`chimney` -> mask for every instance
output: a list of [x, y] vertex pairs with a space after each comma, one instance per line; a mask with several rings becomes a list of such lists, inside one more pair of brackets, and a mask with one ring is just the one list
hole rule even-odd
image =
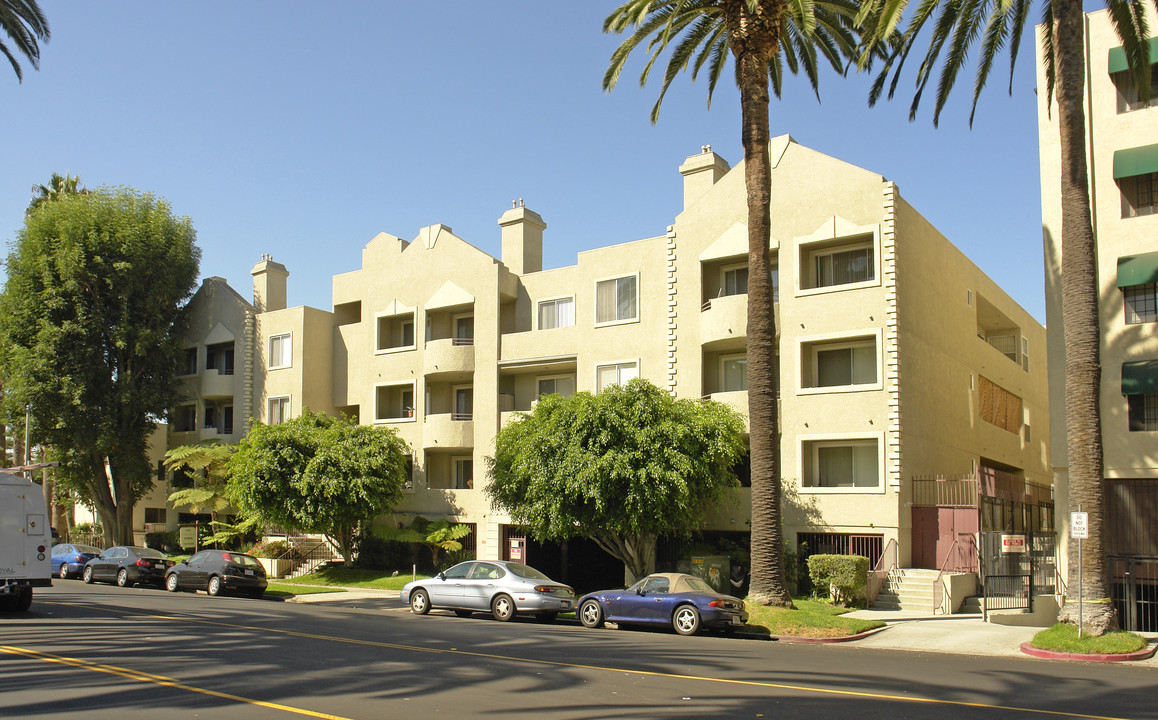
[[273, 260], [271, 254], [263, 254], [260, 262], [255, 265], [251, 272], [254, 278], [253, 293], [253, 302], [256, 312], [260, 313], [285, 309], [287, 305], [286, 280], [289, 274], [285, 266]]
[[679, 171], [684, 178], [683, 206], [685, 210], [701, 197], [722, 177], [731, 169], [728, 163], [721, 157], [712, 151], [710, 145], [703, 145], [700, 154], [688, 157], [683, 164], [679, 167]]
[[526, 209], [522, 198], [512, 202], [512, 209], [506, 211], [498, 221], [501, 228], [502, 247], [500, 260], [516, 275], [542, 271], [542, 238], [546, 223], [536, 212]]

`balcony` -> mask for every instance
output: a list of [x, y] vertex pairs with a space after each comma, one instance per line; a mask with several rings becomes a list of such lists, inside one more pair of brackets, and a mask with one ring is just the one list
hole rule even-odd
[[500, 362], [508, 363], [539, 358], [568, 355], [573, 356], [577, 353], [579, 337], [578, 328], [574, 326], [510, 333], [501, 335], [501, 351]]
[[425, 376], [429, 379], [466, 379], [473, 375], [474, 369], [474, 347], [472, 338], [444, 338], [426, 342], [423, 354]]
[[235, 394], [235, 376], [231, 369], [228, 373], [224, 371], [211, 369], [204, 372], [200, 377], [200, 393], [203, 398], [232, 398]]
[[723, 404], [732, 408], [741, 414], [744, 418], [745, 428], [745, 432], [749, 432], [748, 409], [748, 395], [747, 391], [731, 391], [729, 392], [716, 392], [704, 396], [704, 399], [709, 399]]
[[464, 450], [474, 448], [473, 415], [464, 413], [443, 413], [427, 415], [424, 419], [424, 423], [422, 432], [424, 449]]
[[[739, 294], [714, 298], [704, 302], [701, 308], [700, 325], [700, 338], [703, 349], [718, 350], [744, 347], [746, 343], [747, 323], [747, 294]], [[777, 334], [779, 336], [779, 303], [774, 305]]]

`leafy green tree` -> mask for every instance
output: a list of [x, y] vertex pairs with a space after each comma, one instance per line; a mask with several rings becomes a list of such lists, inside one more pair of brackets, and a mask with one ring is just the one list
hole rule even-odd
[[33, 197], [26, 211], [27, 214], [47, 203], [58, 200], [67, 195], [82, 194], [88, 194], [88, 190], [80, 186], [80, 180], [79, 176], [66, 175], [62, 176], [54, 172], [51, 176], [48, 184], [40, 184], [32, 186]]
[[601, 548], [624, 563], [628, 575], [639, 578], [653, 569], [655, 544], [660, 534], [688, 532], [698, 529], [706, 511], [726, 498], [726, 490], [737, 485], [733, 467], [744, 451], [742, 417], [733, 410], [716, 402], [674, 398], [643, 379], [634, 379], [625, 386], [613, 386], [596, 395], [584, 392], [567, 397], [552, 394], [541, 399], [533, 411], [503, 426], [496, 436], [496, 456], [487, 460], [494, 478], [486, 490], [495, 507], [540, 540], [563, 540], [578, 536], [592, 538]]
[[613, 89], [630, 54], [643, 44], [649, 57], [639, 80], [644, 85], [655, 62], [671, 47], [660, 94], [650, 116], [655, 123], [663, 97], [677, 75], [691, 67], [693, 81], [706, 65], [709, 101], [730, 55], [735, 59], [735, 77], [740, 95], [749, 240], [747, 324], [748, 389], [752, 474], [751, 599], [758, 603], [792, 607], [782, 564], [781, 475], [777, 403], [779, 379], [769, 257], [771, 188], [769, 88], [779, 97], [785, 69], [795, 74], [802, 69], [816, 92], [819, 60], [824, 59], [839, 75], [844, 73], [845, 61], [857, 56], [858, 37], [853, 22], [857, 6], [853, 0], [813, 0], [809, 2], [779, 2], [770, 0], [628, 0], [604, 20], [604, 32], [631, 33], [615, 51], [603, 80], [604, 89]]
[[[1061, 156], [1061, 304], [1065, 351], [1065, 409], [1070, 500], [1073, 510], [1079, 505], [1089, 514], [1090, 538], [1082, 543], [1083, 575], [1078, 574], [1077, 543], [1070, 543], [1069, 587], [1096, 601], [1085, 603], [1084, 623], [1095, 636], [1118, 628], [1114, 606], [1109, 600], [1109, 581], [1102, 534], [1104, 514], [1103, 445], [1099, 398], [1101, 375], [1096, 238], [1093, 232], [1086, 145], [1084, 18], [1081, 0], [1045, 0], [1042, 39], [1047, 108], [1056, 100]], [[859, 21], [876, 32], [868, 37], [880, 45], [891, 44], [893, 50], [879, 73], [870, 94], [870, 104], [877, 102], [888, 82], [888, 98], [893, 97], [906, 60], [919, 43], [930, 42], [919, 67], [909, 119], [915, 118], [924, 89], [940, 65], [933, 120], [935, 125], [960, 73], [970, 59], [970, 49], [979, 45], [974, 82], [970, 124], [996, 58], [1008, 49], [1010, 66], [1010, 94], [1014, 67], [1031, 4], [1030, 0], [985, 0], [968, 4], [950, 0], [923, 0], [908, 19], [898, 42], [892, 42], [892, 29], [900, 25], [908, 0], [872, 0], [864, 4]], [[1110, 19], [1123, 45], [1140, 96], [1148, 98], [1152, 86], [1145, 2], [1138, 0], [1107, 2]], [[1067, 602], [1061, 613], [1062, 619], [1077, 625], [1078, 603]]]
[[148, 440], [158, 421], [179, 398], [178, 372], [183, 354], [180, 337], [184, 326], [184, 306], [194, 290], [200, 255], [190, 219], [174, 217], [166, 201], [130, 188], [101, 188], [86, 195], [67, 195], [28, 215], [8, 257], [8, 276], [0, 302], [0, 334], [7, 346], [5, 393], [16, 403], [32, 405], [33, 441], [53, 447], [61, 463], [56, 479], [75, 488], [96, 507], [108, 544], [132, 542], [132, 512], [134, 504], [154, 483], [147, 454]]
[[323, 534], [338, 547], [347, 564], [353, 559], [358, 529], [393, 508], [400, 500], [407, 471], [405, 442], [391, 429], [359, 425], [349, 419], [338, 419], [306, 409], [301, 416], [277, 425], [255, 425], [226, 464], [228, 473], [227, 495], [243, 516], [269, 524]]
[[433, 568], [439, 568], [439, 556], [443, 551], [451, 553], [461, 551], [463, 547], [460, 540], [470, 534], [471, 530], [470, 526], [462, 524], [452, 524], [444, 519], [432, 521], [420, 516], [414, 519], [408, 528], [399, 528], [387, 526], [374, 527], [374, 534], [385, 540], [423, 545], [431, 552]]
[[50, 37], [50, 29], [46, 18], [40, 9], [37, 0], [0, 0], [0, 28], [9, 38], [11, 46], [0, 39], [0, 51], [9, 61], [19, 81], [22, 81], [23, 73], [16, 54], [23, 55], [35, 69], [39, 67], [40, 52], [38, 40], [47, 42]]
[[170, 494], [168, 500], [176, 508], [187, 507], [195, 514], [207, 509], [211, 514], [211, 521], [217, 523], [218, 513], [230, 506], [226, 492], [228, 459], [238, 450], [238, 445], [222, 443], [216, 440], [209, 440], [198, 444], [175, 447], [165, 453], [164, 466], [168, 471], [183, 470], [201, 479], [194, 487], [177, 490]]

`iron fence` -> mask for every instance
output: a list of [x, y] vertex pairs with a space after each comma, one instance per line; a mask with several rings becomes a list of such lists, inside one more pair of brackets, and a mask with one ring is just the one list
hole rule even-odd
[[1125, 629], [1137, 632], [1158, 632], [1158, 558], [1152, 557], [1108, 556], [1111, 576], [1111, 596], [1118, 614], [1120, 625]]
[[985, 580], [983, 610], [1030, 609], [1032, 593], [1032, 574], [1022, 575], [988, 575]]

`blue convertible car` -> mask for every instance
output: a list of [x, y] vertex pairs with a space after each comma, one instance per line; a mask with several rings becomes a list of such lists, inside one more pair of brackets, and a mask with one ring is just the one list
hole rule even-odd
[[717, 628], [727, 632], [746, 623], [748, 616], [740, 599], [717, 592], [703, 580], [692, 575], [676, 573], [657, 573], [645, 577], [626, 589], [599, 591], [583, 596], [579, 601], [577, 614], [585, 627], [601, 627], [605, 621], [628, 624], [670, 624], [676, 632], [682, 635], [693, 635], [702, 628]]

